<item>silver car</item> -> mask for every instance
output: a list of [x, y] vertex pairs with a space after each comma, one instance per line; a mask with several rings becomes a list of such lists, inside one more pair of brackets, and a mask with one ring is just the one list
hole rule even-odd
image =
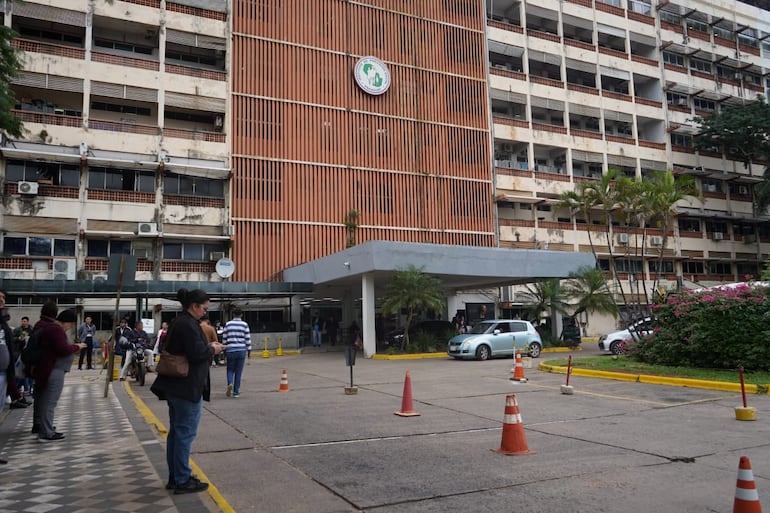
[[540, 335], [530, 322], [522, 320], [491, 320], [478, 323], [467, 333], [455, 336], [448, 342], [448, 355], [458, 359], [472, 359], [485, 360], [496, 357], [513, 356], [516, 349], [534, 358], [540, 355], [543, 345]]

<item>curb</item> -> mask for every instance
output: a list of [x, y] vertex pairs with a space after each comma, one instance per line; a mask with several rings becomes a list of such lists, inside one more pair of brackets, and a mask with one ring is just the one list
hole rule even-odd
[[[615, 380], [672, 386], [676, 386], [716, 390], [741, 393], [740, 383], [723, 382], [702, 380], [686, 378], [678, 378], [637, 374], [582, 369], [573, 367], [570, 374], [581, 376]], [[768, 394], [769, 385], [745, 384], [745, 392], [760, 395]], [[566, 374], [567, 368], [560, 366], [550, 365], [544, 362], [539, 364], [538, 369], [545, 372]]]

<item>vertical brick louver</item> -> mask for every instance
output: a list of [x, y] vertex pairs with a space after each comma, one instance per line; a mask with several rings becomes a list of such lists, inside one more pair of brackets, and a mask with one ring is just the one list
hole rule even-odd
[[[345, 249], [347, 240], [346, 217], [352, 209], [358, 212], [355, 241], [385, 240], [489, 247], [495, 245], [483, 5], [482, 0], [425, 0], [405, 2], [398, 0], [233, 0], [232, 110], [233, 186], [232, 217], [237, 230], [232, 254], [238, 265], [237, 280], [260, 281], [280, 279], [280, 270]], [[392, 85], [384, 95], [372, 96], [359, 89], [352, 74], [356, 63], [362, 56], [374, 56], [388, 65]]]

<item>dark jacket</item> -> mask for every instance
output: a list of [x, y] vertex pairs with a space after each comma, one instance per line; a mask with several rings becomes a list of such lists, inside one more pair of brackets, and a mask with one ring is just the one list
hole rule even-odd
[[34, 326], [33, 331], [43, 330], [41, 337], [43, 350], [41, 359], [38, 365], [34, 366], [33, 371], [33, 376], [36, 381], [36, 386], [42, 388], [47, 385], [49, 376], [55, 365], [57, 359], [69, 356], [80, 351], [79, 346], [71, 344], [68, 340], [64, 330], [52, 317], [41, 316], [40, 320]]
[[197, 402], [201, 397], [206, 401], [210, 401], [209, 367], [214, 351], [208, 344], [198, 321], [185, 311], [174, 320], [164, 340], [165, 350], [173, 354], [185, 354], [189, 363], [189, 372], [186, 378], [175, 378], [158, 375], [151, 387], [151, 391], [162, 400], [172, 397]]
[[6, 344], [9, 358], [9, 362], [6, 371], [10, 382], [10, 377], [15, 376], [15, 360], [17, 356], [15, 353], [15, 346], [11, 328], [8, 324], [4, 313], [0, 310], [0, 329], [4, 330]]

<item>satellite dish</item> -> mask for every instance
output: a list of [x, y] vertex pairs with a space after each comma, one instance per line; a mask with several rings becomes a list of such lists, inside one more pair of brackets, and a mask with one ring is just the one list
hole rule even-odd
[[234, 262], [228, 258], [222, 258], [217, 261], [215, 268], [217, 274], [222, 278], [229, 278], [234, 274], [235, 268]]

